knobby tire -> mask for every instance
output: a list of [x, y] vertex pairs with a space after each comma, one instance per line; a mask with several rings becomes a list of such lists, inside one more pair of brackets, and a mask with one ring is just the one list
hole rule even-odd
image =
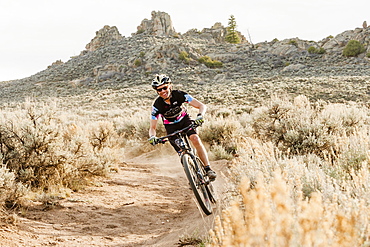
[[[212, 209], [211, 200], [214, 200], [214, 198], [210, 198], [209, 195], [209, 190], [205, 184], [201, 184], [199, 180], [197, 175], [197, 171], [194, 164], [194, 160], [190, 154], [184, 154], [181, 158], [182, 163], [187, 177], [191, 188], [200, 206], [206, 215], [208, 215], [212, 214]], [[199, 166], [201, 166], [201, 163], [198, 163]]]
[[[216, 203], [217, 202], [216, 198], [216, 194], [215, 194], [213, 186], [211, 182], [210, 182], [205, 185], [209, 198], [212, 203]], [[204, 177], [206, 175], [206, 171], [205, 171], [203, 163], [200, 159], [200, 158], [196, 156], [196, 161], [197, 159], [198, 164], [201, 168], [201, 170]], [[207, 179], [209, 180], [208, 177]]]

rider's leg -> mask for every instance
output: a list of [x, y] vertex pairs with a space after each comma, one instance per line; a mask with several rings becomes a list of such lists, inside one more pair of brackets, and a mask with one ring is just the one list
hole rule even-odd
[[217, 176], [217, 175], [210, 167], [210, 165], [207, 153], [205, 148], [202, 142], [197, 134], [191, 134], [189, 137], [193, 145], [197, 151], [197, 154], [199, 158], [200, 158], [204, 165], [205, 171], [206, 171], [208, 176], [211, 181], [214, 181]]
[[197, 154], [203, 163], [205, 167], [209, 166], [210, 165], [208, 157], [207, 152], [201, 140], [197, 134], [193, 134], [189, 136], [189, 138], [191, 141], [197, 152]]

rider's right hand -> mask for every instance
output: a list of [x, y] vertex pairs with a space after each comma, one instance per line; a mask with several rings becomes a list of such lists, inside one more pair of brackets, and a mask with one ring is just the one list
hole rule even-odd
[[148, 140], [148, 142], [154, 146], [154, 145], [158, 144], [160, 139], [155, 136], [151, 136]]

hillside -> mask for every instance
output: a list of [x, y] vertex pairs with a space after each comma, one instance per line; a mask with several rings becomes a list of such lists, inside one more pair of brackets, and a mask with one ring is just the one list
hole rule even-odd
[[[368, 79], [356, 79], [353, 86], [354, 95], [348, 96], [346, 91], [340, 83], [329, 83], [323, 86], [318, 77], [354, 76], [370, 76], [370, 61], [365, 55], [370, 51], [370, 47], [366, 47], [367, 51], [356, 57], [343, 57], [342, 52], [349, 40], [355, 39], [366, 45], [370, 43], [370, 27], [359, 28], [346, 31], [333, 37], [329, 37], [317, 42], [301, 40], [297, 38], [251, 44], [241, 35], [243, 42], [239, 44], [230, 44], [223, 41], [227, 29], [217, 22], [212, 28], [205, 28], [201, 31], [191, 30], [181, 35], [175, 32], [169, 15], [163, 12], [153, 12], [151, 20], [144, 19], [138, 28], [138, 32], [129, 37], [122, 37], [116, 27], [104, 26], [79, 55], [65, 62], [57, 61], [44, 70], [32, 76], [19, 80], [1, 83], [0, 104], [21, 101], [26, 97], [50, 97], [83, 94], [91, 90], [118, 89], [134, 85], [146, 85], [155, 73], [166, 73], [172, 77], [175, 82], [207, 89], [207, 86], [231, 84], [243, 85], [248, 92], [252, 88], [258, 90], [252, 94], [260, 95], [261, 91], [255, 84], [266, 85], [260, 78], [269, 78], [268, 81], [288, 81], [281, 90], [293, 93], [295, 85], [289, 85], [289, 77], [301, 77], [310, 79], [300, 80], [300, 87], [309, 97], [318, 98], [322, 96], [324, 100], [339, 100], [344, 96], [346, 100], [365, 100], [367, 95], [362, 95], [367, 88]], [[210, 68], [197, 60], [205, 55], [224, 64], [218, 68]], [[312, 54], [307, 51], [310, 46], [324, 49], [326, 54]], [[328, 88], [332, 88], [334, 95], [327, 96], [327, 92], [319, 92]], [[185, 59], [179, 55], [184, 51], [188, 55]], [[318, 85], [317, 89], [311, 91], [312, 85]], [[281, 82], [274, 86], [280, 87]]]

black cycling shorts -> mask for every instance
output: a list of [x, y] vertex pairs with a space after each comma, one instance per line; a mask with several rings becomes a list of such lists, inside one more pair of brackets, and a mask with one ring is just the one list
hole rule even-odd
[[[167, 134], [170, 134], [174, 132], [184, 128], [192, 124], [191, 120], [188, 114], [178, 123], [174, 124], [168, 124], [164, 125], [166, 130]], [[179, 137], [176, 135], [171, 137], [170, 136], [169, 140], [171, 144], [178, 153], [180, 150], [180, 148], [175, 144], [175, 140]], [[187, 131], [186, 133], [188, 137], [189, 136], [198, 133], [192, 128], [188, 130]]]

